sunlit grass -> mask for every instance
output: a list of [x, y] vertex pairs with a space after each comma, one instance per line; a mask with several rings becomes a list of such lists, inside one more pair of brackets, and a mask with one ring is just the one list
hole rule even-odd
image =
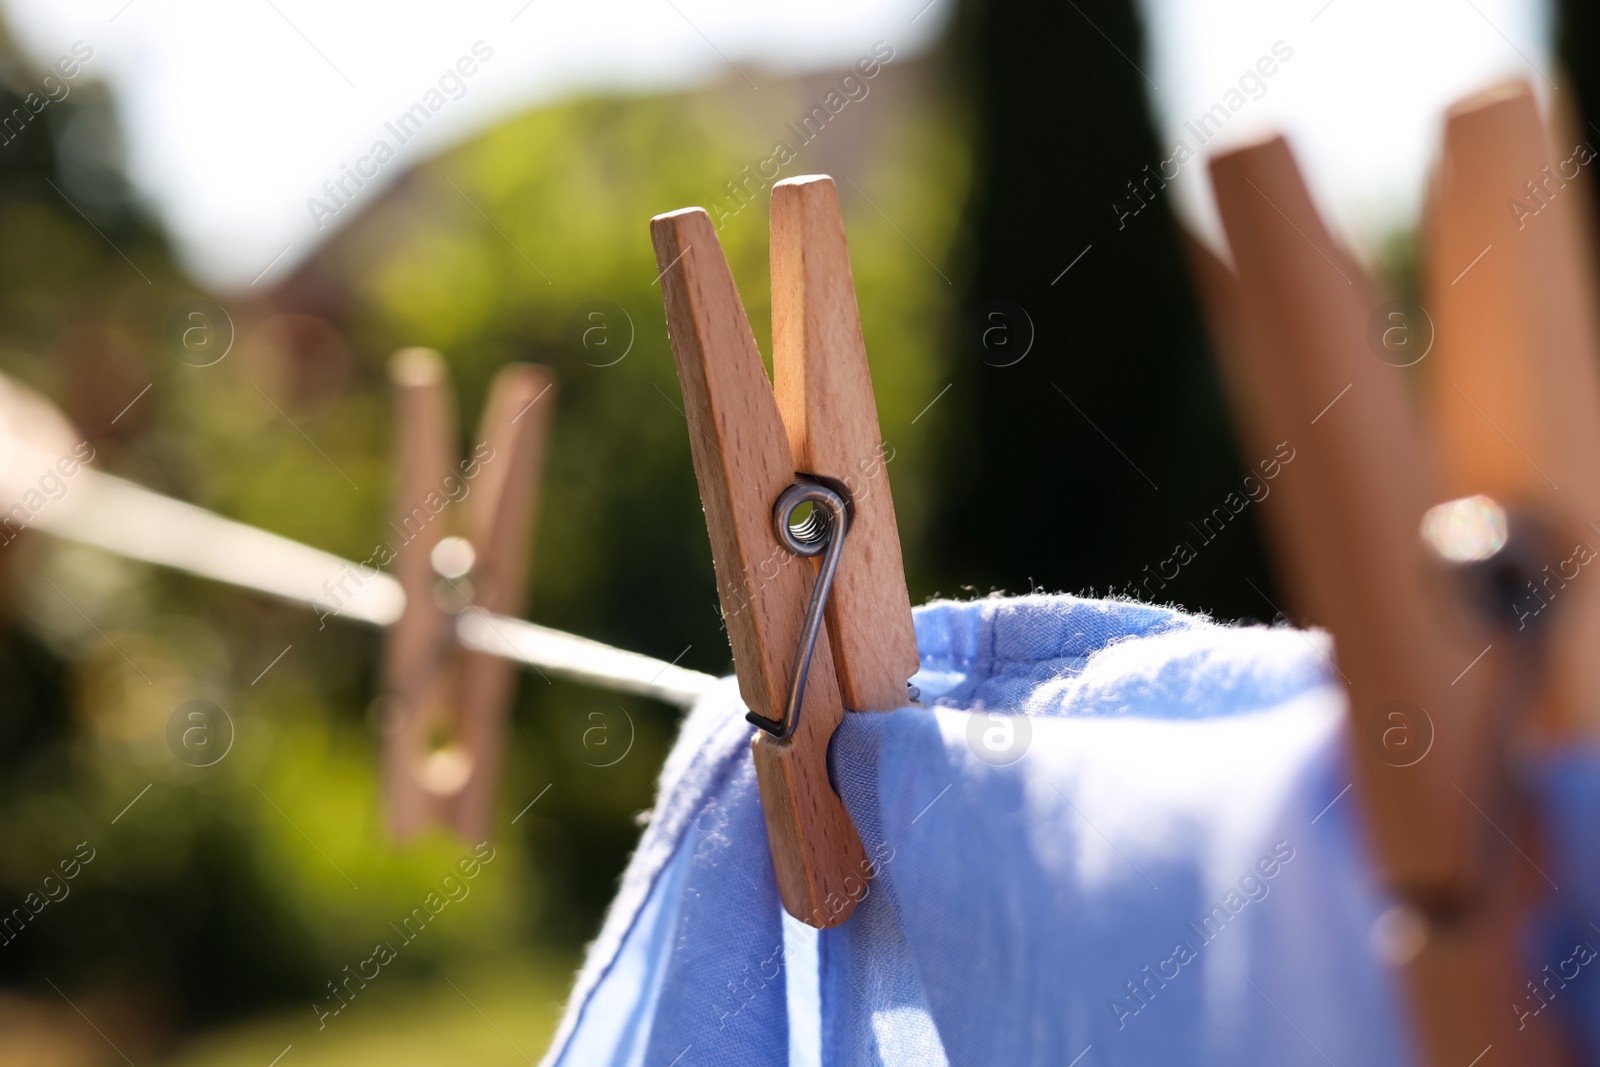
[[168, 1062], [171, 1067], [264, 1067], [291, 1045], [278, 1067], [358, 1067], [369, 1064], [387, 1067], [436, 1067], [441, 1064], [472, 1064], [478, 1067], [537, 1064], [552, 1037], [576, 967], [574, 959], [548, 959], [535, 964], [451, 971], [426, 984], [397, 984], [386, 989], [375, 983], [319, 1031], [311, 1006], [197, 1037]]

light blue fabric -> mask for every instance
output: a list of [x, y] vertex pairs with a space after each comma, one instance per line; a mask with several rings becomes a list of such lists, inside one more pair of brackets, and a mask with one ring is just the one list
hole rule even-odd
[[730, 681], [691, 713], [663, 773], [659, 803], [570, 1003], [546, 1065], [678, 1066], [789, 1063], [790, 1036], [820, 1031], [825, 1065], [875, 1065], [1359, 1064], [1367, 1067], [1414, 1062], [1396, 976], [1375, 958], [1368, 935], [1386, 903], [1371, 881], [1343, 752], [1342, 693], [1330, 681], [1325, 636], [1280, 628], [1232, 628], [1148, 605], [1053, 596], [933, 604], [916, 611], [924, 708], [846, 716], [831, 753], [836, 781], [877, 870], [849, 923], [819, 935], [820, 1005], [785, 988], [798, 954], [786, 946], [737, 691]]
[[[824, 1062], [858, 1064], [1093, 1064], [1390, 1064], [1407, 1062], [1394, 979], [1374, 959], [1366, 936], [1382, 907], [1351, 827], [1354, 805], [1336, 800], [1348, 782], [1340, 754], [1340, 697], [1328, 682], [1324, 638], [1289, 630], [1227, 628], [1148, 607], [1060, 598], [933, 605], [918, 618], [925, 673], [949, 680], [929, 688], [936, 710], [852, 717], [834, 746], [837, 781], [870, 853], [892, 856], [850, 923], [823, 936]], [[1024, 757], [1010, 766], [990, 766], [970, 735], [974, 706], [1028, 714], [1032, 737]], [[908, 1053], [897, 1045], [900, 1030], [936, 1032], [943, 1049]]]
[[662, 773], [658, 803], [597, 941], [592, 946], [545, 1064], [606, 1065], [780, 1064], [787, 1060], [787, 1003], [781, 976], [783, 938], [781, 912], [749, 750], [752, 727], [744, 722], [736, 687], [729, 679], [722, 691], [699, 705], [687, 718]]
[[1559, 888], [1550, 895], [1540, 932], [1531, 954], [1529, 977], [1539, 983], [1538, 992], [1530, 991], [1514, 1009], [1522, 1026], [1548, 1025], [1557, 1019], [1578, 1034], [1586, 1062], [1600, 1064], [1600, 746], [1592, 743], [1541, 758], [1537, 766], [1535, 788], [1540, 799], [1550, 867], [1547, 875]]

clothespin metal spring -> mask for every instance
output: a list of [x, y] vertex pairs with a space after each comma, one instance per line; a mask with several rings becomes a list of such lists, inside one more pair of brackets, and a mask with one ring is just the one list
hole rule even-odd
[[[775, 721], [752, 710], [747, 713], [746, 720], [781, 740], [789, 738], [798, 725], [807, 678], [824, 614], [824, 610], [842, 552], [849, 523], [847, 500], [840, 493], [819, 482], [799, 480], [780, 494], [774, 506], [774, 526], [778, 539], [788, 550], [801, 557], [824, 556], [809, 603], [797, 650], [793, 675], [783, 716]], [[792, 520], [794, 513], [807, 501], [813, 505], [812, 513], [797, 526]]]
[[[907, 680], [920, 665], [891, 497], [882, 479], [853, 502], [840, 481], [882, 445], [836, 187], [826, 175], [788, 178], [772, 187], [773, 377], [768, 376], [712, 221], [701, 207], [658, 215], [651, 223], [666, 315], [725, 620], [742, 697], [753, 714], [752, 754], [779, 892], [788, 914], [819, 929], [842, 924], [860, 899], [861, 872], [870, 868], [865, 848], [828, 772], [828, 744], [847, 713], [896, 710], [907, 705]], [[770, 567], [785, 545], [793, 555], [822, 558], [819, 566]], [[791, 531], [789, 521], [808, 499], [816, 520]], [[850, 552], [842, 553], [845, 526], [849, 527]]]

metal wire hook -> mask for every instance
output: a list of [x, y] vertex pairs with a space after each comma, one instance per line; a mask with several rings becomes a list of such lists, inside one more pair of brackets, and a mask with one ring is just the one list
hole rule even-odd
[[[748, 721], [780, 739], [788, 739], [797, 728], [807, 679], [826, 603], [841, 554], [849, 522], [846, 500], [840, 493], [818, 482], [795, 482], [780, 495], [774, 506], [775, 531], [780, 542], [795, 555], [813, 557], [826, 552], [811, 597], [798, 646], [794, 671], [786, 706], [780, 719], [772, 720], [751, 710], [746, 717]], [[798, 526], [791, 525], [791, 515], [805, 501], [813, 504], [812, 514]]]

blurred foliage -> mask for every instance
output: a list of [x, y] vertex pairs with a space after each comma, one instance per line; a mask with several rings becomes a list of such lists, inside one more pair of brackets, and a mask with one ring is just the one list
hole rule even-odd
[[506, 1065], [533, 1063], [552, 1037], [568, 992], [569, 980], [560, 963], [534, 958], [531, 962], [484, 971], [441, 974], [442, 981], [372, 991], [371, 1012], [342, 1026], [333, 1021], [309, 1040], [297, 1015], [268, 1017], [198, 1040], [173, 1061], [170, 1067], [262, 1067], [269, 1058], [293, 1044], [293, 1062], [300, 1067], [432, 1067], [442, 1064]]
[[[338, 620], [33, 535], [2, 548], [11, 618], [0, 642], [0, 907], [18, 906], [83, 841], [95, 851], [73, 881], [0, 954], [0, 984], [44, 1019], [67, 997], [101, 1015], [136, 1062], [163, 1055], [198, 1032], [253, 1018], [245, 1029], [203, 1038], [179, 1059], [184, 1064], [266, 1062], [292, 1041], [297, 1062], [488, 1062], [538, 1053], [563, 995], [577, 951], [594, 934], [654, 788], [678, 716], [657, 703], [523, 675], [514, 710], [494, 862], [357, 998], [319, 1033], [313, 1006], [471, 849], [437, 831], [397, 846], [383, 830], [374, 711], [381, 636]], [[129, 196], [106, 98], [91, 67], [17, 142], [0, 146], [0, 369], [58, 403], [98, 451], [94, 466], [357, 560], [383, 540], [394, 446], [386, 362], [394, 349], [415, 343], [445, 352], [458, 392], [464, 449], [495, 368], [513, 358], [551, 365], [560, 376], [535, 544], [530, 617], [708, 672], [730, 668], [648, 235], [648, 219], [682, 205], [711, 202], [827, 87], [806, 79], [765, 79], [759, 100], [742, 83], [661, 97], [582, 99], [518, 116], [375, 191], [290, 281], [266, 298], [213, 295], [229, 311], [236, 340], [220, 363], [197, 368], [177, 358], [166, 337], [183, 302], [205, 295], [182, 277], [158, 228]], [[827, 169], [839, 179], [914, 600], [939, 586], [925, 550], [938, 490], [941, 436], [961, 409], [952, 397], [929, 407], [948, 382], [954, 287], [935, 264], [948, 264], [967, 193], [967, 120], [925, 63], [898, 60], [784, 175]], [[766, 195], [732, 218], [721, 235], [759, 342], [770, 360]], [[234, 732], [227, 756], [193, 768], [174, 757], [167, 731], [176, 708], [195, 698], [228, 711]], [[440, 980], [457, 974], [499, 977], [471, 996], [516, 1041], [515, 1057]], [[3, 45], [1, 104], [11, 102], [40, 76]], [[582, 333], [605, 301], [605, 346]]]
[[[470, 847], [436, 832], [400, 847], [383, 830], [374, 708], [381, 636], [345, 622], [34, 536], [0, 548], [10, 611], [0, 644], [0, 909], [19, 905], [83, 841], [96, 851], [70, 888], [0, 950], [0, 1060], [22, 1058], [5, 1034], [83, 1028], [66, 995], [140, 1063], [174, 1052], [182, 1065], [266, 1063], [292, 1042], [296, 1063], [520, 1062], [545, 1042], [577, 956], [610, 900], [678, 716], [656, 703], [522, 674], [514, 711], [492, 864], [322, 1031], [313, 1010], [345, 968], [365, 959]], [[386, 362], [403, 345], [439, 347], [452, 369], [464, 452], [495, 369], [511, 359], [544, 362], [560, 377], [528, 584], [532, 619], [712, 673], [730, 669], [647, 226], [653, 214], [722, 199], [831, 88], [832, 76], [759, 78], [651, 98], [587, 97], [515, 116], [434, 160], [400, 157], [392, 185], [366, 187], [317, 251], [269, 295], [198, 293], [121, 179], [114, 110], [89, 67], [0, 157], [0, 369], [53, 398], [97, 449], [96, 466], [346, 557], [365, 560], [386, 536], [394, 434]], [[1111, 203], [1159, 158], [1138, 72], [1086, 20], [1123, 43], [1141, 36], [1128, 0], [1083, 0], [1082, 10], [992, 0], [961, 6], [947, 55], [895, 59], [782, 173], [834, 173], [839, 185], [913, 601], [968, 588], [1126, 589], [1234, 487], [1240, 474], [1165, 201], [1119, 229]], [[1252, 527], [1239, 523], [1164, 594], [1223, 616], [1269, 616], [1272, 591]], [[759, 345], [771, 360], [767, 193], [762, 189], [720, 232]], [[235, 730], [227, 756], [208, 768], [182, 764], [166, 740], [174, 709], [197, 698], [225, 707]], [[196, 297], [225, 306], [236, 338], [226, 358], [205, 368], [179, 360], [168, 339], [173, 313]], [[1038, 340], [1021, 364], [995, 367], [973, 337], [996, 298], [1030, 313]], [[42, 77], [0, 37], [0, 114]], [[11, 1026], [19, 1011], [60, 1025]], [[1060, 129], [1040, 117], [1062, 101]], [[1397, 245], [1390, 272], [1411, 271]]]

